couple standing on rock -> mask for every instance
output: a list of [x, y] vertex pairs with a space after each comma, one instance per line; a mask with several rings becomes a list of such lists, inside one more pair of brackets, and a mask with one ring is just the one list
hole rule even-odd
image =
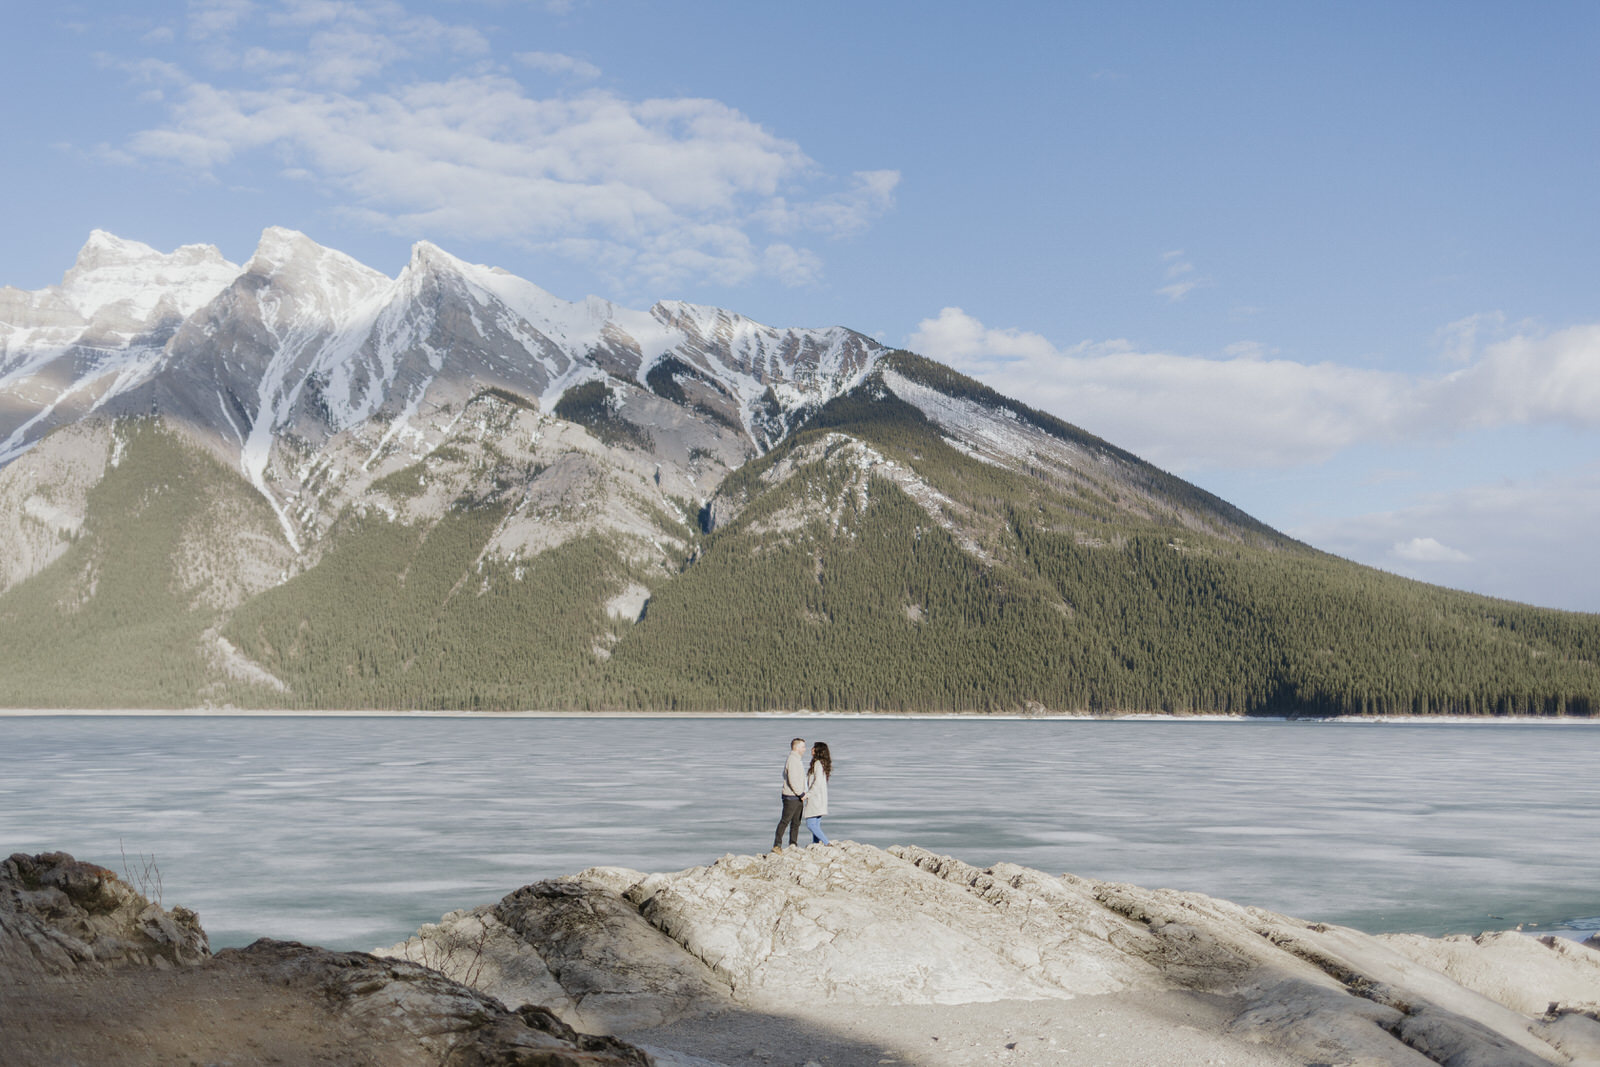
[[799, 830], [802, 819], [812, 836], [813, 844], [831, 845], [821, 828], [821, 818], [828, 814], [827, 799], [828, 780], [831, 774], [831, 756], [827, 744], [819, 741], [813, 744], [809, 769], [804, 760], [805, 742], [803, 738], [794, 738], [783, 772], [782, 797], [782, 814], [776, 830], [772, 852], [782, 851], [782, 837], [787, 827], [790, 847], [797, 847]]

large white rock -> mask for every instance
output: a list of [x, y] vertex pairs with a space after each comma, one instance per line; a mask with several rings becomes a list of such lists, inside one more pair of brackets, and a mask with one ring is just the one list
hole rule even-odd
[[629, 1032], [720, 1009], [779, 1012], [798, 1004], [867, 1006], [1063, 1000], [1099, 994], [1177, 992], [1224, 999], [1231, 1017], [1228, 1032], [1310, 1062], [1498, 1067], [1554, 1063], [1600, 1063], [1600, 954], [1584, 946], [1504, 935], [1473, 939], [1376, 937], [1193, 894], [1051, 875], [1005, 863], [984, 870], [916, 848], [845, 844], [759, 856], [726, 856], [708, 866], [657, 875], [607, 867], [526, 887], [492, 906], [454, 914], [383, 953], [421, 960], [510, 1004], [544, 1002], [577, 1028]]

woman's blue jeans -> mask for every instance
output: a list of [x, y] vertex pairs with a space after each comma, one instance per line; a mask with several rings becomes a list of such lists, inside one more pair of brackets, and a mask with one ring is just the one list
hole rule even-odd
[[815, 816], [806, 819], [805, 824], [813, 838], [813, 843], [819, 843], [825, 845], [832, 844], [823, 832], [820, 825], [822, 816]]

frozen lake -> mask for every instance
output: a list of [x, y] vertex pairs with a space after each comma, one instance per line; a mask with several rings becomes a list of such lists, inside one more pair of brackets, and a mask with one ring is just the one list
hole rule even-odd
[[669, 871], [770, 847], [780, 770], [791, 735], [828, 741], [836, 759], [828, 834], [878, 845], [913, 843], [981, 865], [1008, 860], [1048, 871], [1192, 890], [1368, 931], [1469, 932], [1528, 924], [1600, 927], [1600, 862], [1595, 818], [1600, 809], [1600, 725], [926, 720], [839, 718], [224, 718], [142, 717], [0, 717], [0, 854], [61, 850], [121, 871], [120, 851], [156, 857], [167, 903], [194, 907], [218, 948], [268, 935], [360, 950], [394, 942], [449, 910], [491, 902], [523, 883], [603, 864]]

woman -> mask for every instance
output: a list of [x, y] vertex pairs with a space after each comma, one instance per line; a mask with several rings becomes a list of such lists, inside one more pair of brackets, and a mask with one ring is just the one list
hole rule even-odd
[[822, 830], [820, 824], [822, 817], [828, 814], [827, 793], [829, 779], [831, 775], [831, 757], [827, 744], [819, 741], [813, 745], [807, 780], [807, 790], [804, 801], [803, 816], [806, 826], [813, 838], [813, 844], [830, 845], [831, 843]]

